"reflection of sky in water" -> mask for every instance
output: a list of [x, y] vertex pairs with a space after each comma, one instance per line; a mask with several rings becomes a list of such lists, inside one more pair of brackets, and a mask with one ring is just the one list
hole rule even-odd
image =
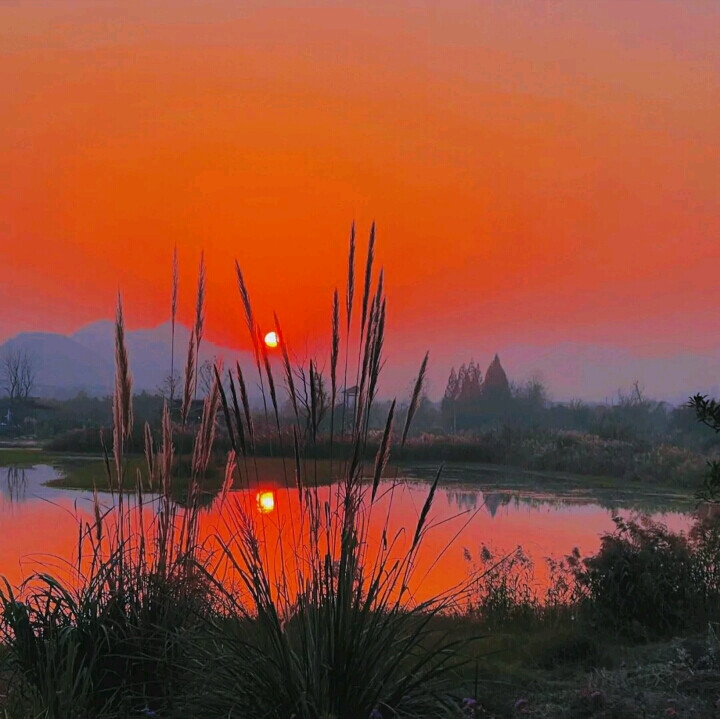
[[[586, 555], [597, 551], [602, 534], [613, 529], [611, 505], [618, 504], [620, 515], [627, 516], [633, 512], [633, 502], [626, 497], [620, 503], [577, 496], [571, 492], [538, 492], [536, 487], [485, 487], [485, 491], [467, 481], [461, 483], [451, 481], [439, 486], [429, 520], [433, 527], [425, 539], [421, 561], [432, 567], [427, 582], [427, 592], [440, 590], [466, 576], [469, 568], [466, 555], [476, 557], [484, 544], [499, 552], [511, 551], [520, 544], [532, 556], [537, 568], [545, 557], [564, 557], [576, 546]], [[76, 550], [79, 517], [91, 522], [92, 494], [45, 487], [44, 483], [59, 475], [54, 468], [45, 465], [17, 470], [0, 466], [0, 573], [15, 583], [37, 567], [37, 560], [47, 562], [49, 556], [72, 560]], [[402, 482], [392, 502], [391, 523], [396, 528], [404, 527], [411, 537], [430, 485], [423, 481]], [[273, 523], [298, 511], [296, 492], [279, 489], [275, 495], [276, 509], [268, 516]], [[654, 515], [676, 530], [687, 528], [690, 518], [678, 511]], [[205, 530], [211, 533], [221, 520], [217, 502], [203, 512]], [[379, 495], [386, 495], [391, 483], [382, 482]], [[103, 505], [111, 504], [111, 495], [101, 494]], [[384, 519], [384, 513], [377, 512], [376, 521]], [[255, 489], [251, 499], [256, 502]]]
[[[7, 504], [28, 502], [32, 503], [39, 500], [49, 500], [62, 497], [67, 498], [67, 490], [45, 486], [48, 481], [58, 478], [59, 474], [55, 468], [47, 465], [39, 465], [32, 467], [18, 467], [12, 466], [0, 467], [0, 513], [7, 508]], [[73, 492], [74, 495], [87, 495], [83, 492]]]

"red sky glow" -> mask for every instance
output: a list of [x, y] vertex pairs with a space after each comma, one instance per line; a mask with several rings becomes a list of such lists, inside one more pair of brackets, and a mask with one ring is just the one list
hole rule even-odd
[[208, 270], [207, 337], [221, 346], [248, 347], [232, 267], [236, 257], [243, 267], [260, 321], [267, 325], [277, 310], [287, 337], [314, 345], [329, 334], [331, 290], [344, 287], [349, 226], [357, 221], [362, 253], [372, 219], [378, 226], [378, 262], [385, 266], [389, 317], [388, 359], [403, 372], [417, 365], [425, 348], [431, 349], [436, 396], [449, 368], [473, 357], [486, 364], [496, 350], [531, 355], [566, 346], [604, 346], [636, 357], [717, 352], [720, 325], [716, 294], [720, 238], [720, 3], [699, 1], [589, 0], [298, 3], [294, 2], [100, 2], [52, 1], [0, 3], [0, 342], [23, 330], [71, 331], [112, 313], [117, 287], [123, 291], [130, 327], [152, 326], [168, 319], [171, 249], [177, 243], [181, 265], [181, 319], [190, 324], [197, 261], [204, 248]]

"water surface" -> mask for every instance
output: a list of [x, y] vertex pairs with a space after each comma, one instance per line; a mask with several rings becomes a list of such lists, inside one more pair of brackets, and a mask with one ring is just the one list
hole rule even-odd
[[[458, 465], [445, 468], [429, 518], [431, 530], [427, 533], [419, 559], [417, 576], [425, 578], [416, 588], [422, 596], [437, 592], [467, 578], [485, 545], [497, 556], [520, 546], [534, 559], [538, 584], [547, 582], [546, 557], [563, 558], [576, 546], [584, 556], [597, 551], [601, 535], [613, 529], [612, 515], [616, 512], [626, 517], [641, 510], [678, 531], [690, 526], [692, 506], [684, 497], [611, 488], [590, 489], [587, 479], [516, 471], [479, 465]], [[45, 483], [59, 476], [59, 469], [40, 463], [32, 467], [0, 467], [0, 573], [15, 584], [39, 568], [58, 567], [77, 557], [78, 521], [92, 521], [92, 493], [48, 487]], [[378, 508], [373, 513], [375, 528], [370, 534], [371, 541], [380, 542], [380, 529], [387, 515], [392, 534], [399, 533], [399, 549], [410, 542], [436, 468], [427, 464], [393, 470], [380, 486]], [[250, 489], [231, 493], [252, 507], [260, 490], [273, 492], [273, 510], [261, 517], [270, 548], [291, 536], [290, 527], [300, 511], [296, 489], [279, 486], [276, 473], [268, 472], [268, 481]], [[232, 500], [221, 507], [218, 497], [204, 509], [200, 528], [204, 534], [227, 533], [228, 514], [232, 512]], [[318, 488], [322, 501], [332, 495], [332, 485]], [[102, 494], [101, 501], [109, 507], [113, 501], [110, 494]]]

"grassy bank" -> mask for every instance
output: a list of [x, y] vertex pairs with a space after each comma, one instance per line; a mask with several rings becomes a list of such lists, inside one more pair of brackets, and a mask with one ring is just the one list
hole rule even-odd
[[[684, 717], [717, 717], [720, 692], [719, 646], [714, 628], [661, 641], [633, 644], [573, 627], [560, 626], [512, 631], [510, 627], [501, 634], [495, 633], [478, 644], [478, 656], [474, 658], [465, 677], [462, 690], [468, 709], [461, 716], [507, 719], [525, 717], [536, 719], [576, 719], [580, 718], [621, 719]], [[456, 633], [480, 630], [476, 625], [457, 622]]]
[[[619, 440], [576, 431], [505, 427], [481, 432], [453, 435], [423, 435], [410, 438], [394, 452], [394, 461], [402, 463], [426, 462], [463, 463], [469, 462], [517, 468], [525, 471], [553, 472], [661, 486], [682, 488], [691, 491], [700, 486], [709, 459], [715, 458], [716, 450], [709, 451], [679, 446], [665, 440]], [[96, 452], [100, 439], [98, 430], [88, 430], [59, 437], [47, 445], [48, 451], [76, 453]], [[255, 439], [255, 455], [260, 456], [278, 456], [293, 457], [292, 428], [282, 428], [282, 441], [273, 435], [258, 434]], [[333, 454], [343, 456], [352, 449], [350, 444], [335, 437], [331, 445], [327, 436], [319, 434], [313, 444], [313, 458], [329, 459]], [[382, 436], [382, 431], [369, 431], [363, 458], [371, 463], [378, 451]], [[231, 448], [229, 438], [221, 431], [216, 441], [217, 449], [224, 452]], [[192, 452], [191, 437], [178, 440], [178, 447], [185, 453]], [[134, 441], [134, 446], [142, 448], [142, 439], [139, 435]]]
[[55, 459], [59, 458], [57, 454], [48, 452], [41, 448], [5, 448], [0, 450], [0, 467], [7, 466], [12, 466], [27, 467], [39, 464], [51, 464]]

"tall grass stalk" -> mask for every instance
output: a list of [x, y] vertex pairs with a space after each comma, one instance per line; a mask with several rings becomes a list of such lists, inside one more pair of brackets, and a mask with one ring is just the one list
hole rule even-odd
[[175, 350], [175, 335], [177, 312], [178, 293], [179, 281], [179, 268], [177, 246], [176, 244], [173, 250], [172, 271], [171, 308], [171, 345], [170, 350], [171, 354], [170, 371], [170, 407], [172, 408], [174, 400], [175, 388], [174, 360]]
[[249, 294], [245, 280], [237, 259], [235, 265], [238, 288], [241, 298], [245, 315], [246, 322], [252, 345], [255, 362], [260, 384], [264, 410], [266, 421], [268, 415], [267, 404], [264, 386], [263, 375], [261, 365], [261, 348], [262, 339], [259, 335], [260, 333], [259, 328], [255, 319]]
[[355, 224], [353, 221], [351, 230], [348, 253], [348, 268], [346, 282], [346, 287], [345, 308], [346, 312], [345, 343], [345, 361], [343, 381], [343, 401], [341, 425], [341, 441], [344, 441], [347, 401], [347, 381], [349, 361], [349, 349], [352, 312], [354, 301], [355, 271]]
[[197, 397], [197, 388], [199, 365], [200, 348], [204, 331], [205, 311], [205, 289], [206, 285], [204, 252], [201, 252], [198, 274], [197, 292], [195, 310], [195, 321], [193, 331], [195, 342], [195, 349], [197, 360], [195, 366], [195, 371], [193, 389], [193, 397]]

